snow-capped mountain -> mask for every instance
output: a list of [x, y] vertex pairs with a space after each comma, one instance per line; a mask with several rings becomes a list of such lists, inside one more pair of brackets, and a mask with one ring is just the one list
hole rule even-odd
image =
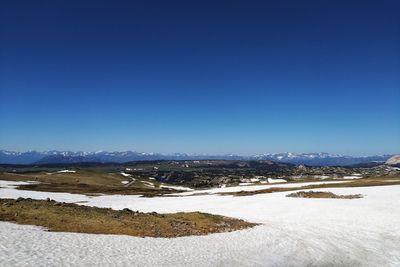
[[19, 152], [0, 150], [0, 164], [37, 164], [60, 163], [97, 162], [110, 162], [121, 163], [130, 161], [149, 160], [192, 160], [211, 159], [234, 160], [269, 160], [278, 162], [309, 165], [314, 166], [321, 166], [350, 165], [371, 162], [380, 162], [384, 163], [393, 155], [384, 155], [360, 157], [356, 157], [333, 154], [325, 153], [275, 153], [261, 154], [249, 156], [243, 156], [231, 154], [225, 155], [192, 154], [180, 153], [171, 154], [149, 153], [132, 151], [114, 152], [101, 151], [93, 152], [83, 152], [61, 151], [56, 150], [40, 152], [35, 151]]
[[29, 164], [37, 161], [44, 157], [44, 152], [31, 151], [25, 152], [18, 152], [10, 151], [0, 150], [0, 163], [13, 164]]
[[400, 155], [395, 155], [393, 156], [386, 161], [386, 164], [391, 165], [400, 165]]
[[392, 156], [390, 155], [376, 155], [372, 156], [356, 157], [336, 154], [322, 153], [292, 153], [289, 152], [285, 153], [267, 154], [255, 155], [251, 157], [259, 160], [270, 160], [280, 162], [290, 163], [297, 164], [302, 164], [314, 166], [332, 166], [343, 165], [341, 166], [372, 162], [384, 162]]

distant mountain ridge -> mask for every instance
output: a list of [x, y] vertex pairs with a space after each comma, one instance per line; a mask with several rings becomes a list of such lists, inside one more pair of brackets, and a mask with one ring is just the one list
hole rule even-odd
[[386, 161], [386, 164], [396, 166], [400, 166], [400, 155], [395, 155], [393, 156]]
[[340, 165], [344, 166], [372, 162], [381, 162], [383, 164], [394, 155], [377, 155], [373, 156], [357, 157], [325, 153], [274, 153], [260, 154], [248, 156], [243, 156], [231, 154], [223, 155], [192, 154], [180, 153], [171, 154], [149, 153], [132, 151], [114, 152], [101, 151], [93, 152], [83, 152], [61, 151], [56, 150], [40, 152], [36, 151], [18, 152], [4, 150], [0, 150], [0, 164], [39, 164], [93, 162], [111, 162], [120, 163], [132, 161], [151, 160], [199, 160], [210, 159], [233, 160], [269, 160], [279, 162], [297, 164], [303, 164], [313, 166], [333, 166]]

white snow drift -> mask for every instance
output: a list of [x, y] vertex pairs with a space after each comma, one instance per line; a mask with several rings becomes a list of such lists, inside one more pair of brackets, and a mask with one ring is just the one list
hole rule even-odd
[[76, 173], [76, 171], [74, 170], [66, 170], [68, 169], [64, 170], [57, 171], [57, 173]]

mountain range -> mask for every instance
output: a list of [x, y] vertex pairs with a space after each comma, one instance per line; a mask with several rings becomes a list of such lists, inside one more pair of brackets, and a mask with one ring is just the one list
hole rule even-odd
[[383, 163], [394, 155], [380, 155], [357, 157], [325, 153], [292, 153], [288, 152], [282, 153], [274, 153], [260, 154], [248, 156], [244, 156], [231, 154], [223, 155], [192, 154], [180, 153], [169, 154], [153, 153], [148, 153], [132, 151], [116, 152], [99, 151], [95, 152], [82, 152], [60, 151], [55, 150], [42, 152], [34, 151], [20, 152], [0, 150], [0, 164], [51, 164], [68, 163], [91, 162], [109, 162], [122, 163], [132, 161], [155, 160], [201, 160], [210, 159], [233, 160], [271, 160], [271, 161], [314, 166], [342, 166], [374, 162], [381, 162]]

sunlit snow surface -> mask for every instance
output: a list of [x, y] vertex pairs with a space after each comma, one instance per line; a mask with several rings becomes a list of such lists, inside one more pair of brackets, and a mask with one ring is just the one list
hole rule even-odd
[[57, 173], [76, 173], [76, 171], [74, 170], [59, 170], [61, 171], [57, 171]]
[[339, 194], [363, 194], [364, 198], [351, 200], [343, 199], [307, 199], [286, 197], [287, 192], [256, 195], [241, 197], [210, 195], [143, 198], [135, 196], [110, 196], [90, 197], [72, 194], [23, 191], [10, 188], [0, 188], [0, 198], [22, 196], [26, 197], [41, 198], [49, 197], [57, 200], [70, 202], [89, 201], [83, 205], [89, 205], [119, 209], [127, 207], [134, 210], [165, 212], [188, 211], [200, 211], [235, 217], [263, 224], [254, 228], [235, 232], [168, 239], [162, 238], [141, 238], [122, 236], [45, 232], [39, 227], [18, 225], [4, 222], [0, 222], [0, 266], [57, 266], [64, 265], [95, 266], [257, 266], [400, 266], [400, 186], [382, 186], [374, 187], [317, 189], [320, 191], [329, 191]]

